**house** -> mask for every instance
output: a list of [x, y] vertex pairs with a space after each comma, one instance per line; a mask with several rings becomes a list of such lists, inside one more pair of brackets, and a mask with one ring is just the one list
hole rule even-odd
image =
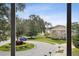
[[66, 27], [63, 25], [58, 25], [51, 28], [45, 30], [50, 34], [50, 37], [55, 38], [62, 39], [66, 39], [67, 35]]

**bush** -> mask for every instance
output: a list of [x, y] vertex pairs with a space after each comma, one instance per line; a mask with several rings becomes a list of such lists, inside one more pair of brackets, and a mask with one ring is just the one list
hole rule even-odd
[[16, 41], [16, 45], [22, 45], [23, 43], [23, 41]]
[[79, 35], [77, 35], [73, 37], [73, 43], [76, 48], [79, 48]]
[[44, 34], [47, 39], [49, 37], [49, 33], [48, 32], [44, 32], [46, 33]]
[[9, 44], [5, 44], [7, 45], [0, 46], [0, 50], [3, 51], [10, 51], [11, 47], [11, 45]]
[[29, 49], [34, 48], [34, 44], [22, 42], [24, 43], [21, 45], [17, 45], [16, 47], [16, 51], [28, 50]]
[[73, 48], [72, 52], [73, 56], [79, 56], [79, 49], [77, 48]]
[[[34, 44], [22, 42], [24, 43], [21, 45], [16, 45], [16, 51], [22, 51], [34, 48]], [[0, 51], [10, 51], [11, 47], [11, 44], [9, 43], [7, 44], [6, 44], [2, 46], [0, 46]]]

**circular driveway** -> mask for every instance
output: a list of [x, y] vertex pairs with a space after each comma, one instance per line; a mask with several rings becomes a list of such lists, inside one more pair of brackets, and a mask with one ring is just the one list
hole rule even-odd
[[[16, 51], [16, 56], [42, 56], [46, 55], [49, 56], [50, 54], [48, 53], [51, 52], [53, 53], [50, 55], [54, 56], [65, 56], [66, 54], [66, 44], [59, 44], [61, 45], [57, 44], [51, 44], [42, 42], [34, 41], [25, 41], [31, 43], [32, 43], [36, 46], [34, 48], [29, 50], [23, 51]], [[0, 51], [0, 55], [2, 56], [6, 56], [10, 55], [10, 52], [6, 52]], [[61, 46], [62, 50], [63, 48], [63, 53], [57, 53], [55, 52], [59, 50], [58, 46]]]

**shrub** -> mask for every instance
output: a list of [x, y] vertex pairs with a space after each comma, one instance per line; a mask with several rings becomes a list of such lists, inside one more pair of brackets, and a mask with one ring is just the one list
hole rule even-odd
[[44, 34], [47, 39], [49, 37], [49, 33], [48, 32], [44, 32], [46, 33]]
[[16, 41], [16, 45], [22, 45], [23, 43], [23, 41]]
[[[34, 44], [22, 42], [24, 43], [21, 45], [16, 45], [16, 51], [22, 51], [34, 48]], [[0, 46], [0, 51], [10, 51], [11, 47], [11, 44], [9, 43], [7, 44], [6, 44], [2, 46]]]
[[77, 35], [73, 37], [73, 43], [76, 48], [79, 48], [79, 35]]

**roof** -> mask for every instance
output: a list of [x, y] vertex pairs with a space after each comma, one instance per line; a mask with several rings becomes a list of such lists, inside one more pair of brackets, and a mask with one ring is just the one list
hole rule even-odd
[[58, 25], [56, 26], [55, 26], [51, 29], [54, 30], [66, 30], [66, 27], [63, 25]]

